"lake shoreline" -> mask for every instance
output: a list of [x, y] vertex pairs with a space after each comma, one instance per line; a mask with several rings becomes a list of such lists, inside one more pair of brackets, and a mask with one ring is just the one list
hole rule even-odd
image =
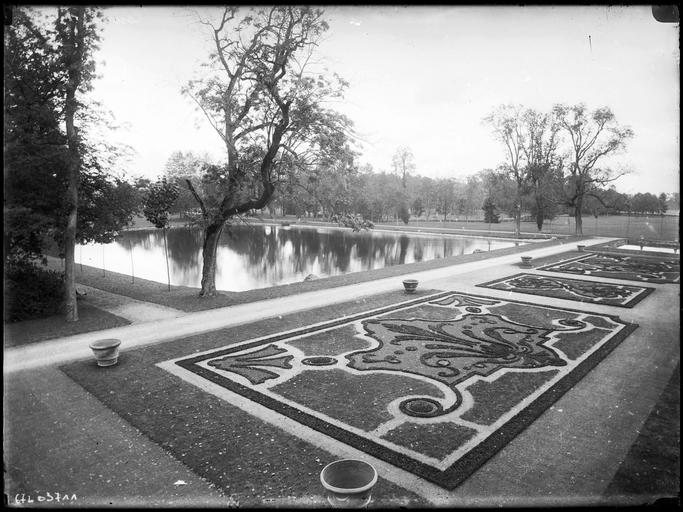
[[[298, 293], [353, 284], [450, 266], [528, 251], [531, 245], [534, 249], [558, 245], [571, 244], [582, 237], [569, 237], [484, 252], [459, 255], [419, 262], [389, 266], [377, 269], [355, 272], [288, 284], [242, 291], [231, 291], [221, 290], [216, 297], [199, 298], [199, 287], [180, 286], [172, 285], [169, 292], [167, 284], [135, 277], [134, 282], [131, 276], [91, 266], [76, 264], [76, 282], [85, 285], [144, 301], [187, 311], [198, 311], [291, 295]], [[55, 270], [63, 270], [62, 259], [50, 258], [49, 267]]]

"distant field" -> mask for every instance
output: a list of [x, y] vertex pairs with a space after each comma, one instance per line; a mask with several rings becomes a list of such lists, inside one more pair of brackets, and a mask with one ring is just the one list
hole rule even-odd
[[[583, 218], [583, 234], [587, 236], [593, 235], [637, 239], [642, 235], [645, 239], [656, 240], [679, 240], [679, 215], [665, 215], [664, 217], [656, 216], [630, 216], [601, 216], [597, 218], [591, 216]], [[435, 221], [417, 220], [411, 219], [407, 227], [424, 228], [439, 228], [469, 231], [495, 231], [514, 232], [514, 224], [511, 220], [489, 225], [482, 221], [472, 221], [466, 222], [461, 220]], [[575, 231], [575, 220], [565, 215], [544, 223], [542, 233], [574, 235]], [[529, 233], [538, 233], [535, 222], [522, 222], [522, 231]], [[152, 224], [141, 217], [137, 217], [134, 227], [141, 228], [153, 228]], [[406, 227], [403, 222], [381, 222], [382, 226]], [[170, 222], [175, 225], [183, 225], [184, 221], [174, 218]], [[286, 216], [287, 221], [296, 222], [297, 218], [293, 216]], [[305, 222], [316, 222], [309, 218], [301, 218]], [[275, 221], [286, 220], [279, 216], [272, 219]], [[269, 215], [263, 215], [263, 219], [270, 219]]]
[[[657, 216], [643, 217], [613, 216], [587, 217], [583, 218], [583, 234], [589, 236], [593, 235], [637, 239], [642, 235], [645, 239], [658, 240], [677, 240], [679, 236], [679, 216], [668, 215], [663, 217]], [[417, 221], [411, 220], [408, 225], [421, 228], [432, 227], [471, 230], [514, 231], [514, 222], [508, 221], [490, 225], [483, 222], [448, 221], [444, 222], [432, 221]], [[575, 220], [566, 215], [544, 223], [542, 232], [550, 234], [575, 234]], [[536, 233], [538, 232], [535, 222], [522, 222], [521, 228], [523, 232]]]

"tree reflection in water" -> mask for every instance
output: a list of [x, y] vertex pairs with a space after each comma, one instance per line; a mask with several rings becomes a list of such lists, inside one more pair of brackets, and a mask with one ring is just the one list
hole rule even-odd
[[[377, 231], [354, 233], [347, 229], [321, 228], [267, 225], [237, 225], [225, 230], [218, 249], [217, 288], [221, 290], [241, 291], [303, 281], [308, 274], [323, 277], [472, 253], [475, 249], [490, 250], [512, 246], [518, 243], [507, 241], [390, 233]], [[166, 282], [162, 234], [160, 230], [138, 230], [126, 232], [119, 240], [105, 247], [106, 270], [131, 274], [129, 246], [133, 251], [135, 277]], [[199, 287], [201, 278], [202, 231], [194, 228], [174, 228], [167, 232], [172, 284]], [[101, 268], [102, 258], [100, 244], [90, 244], [77, 251], [76, 256], [82, 255], [82, 263]]]

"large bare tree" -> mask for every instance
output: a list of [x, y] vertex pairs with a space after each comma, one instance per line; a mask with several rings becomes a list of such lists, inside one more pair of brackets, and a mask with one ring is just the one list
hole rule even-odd
[[215, 295], [216, 253], [222, 231], [231, 218], [264, 207], [272, 200], [280, 175], [293, 166], [315, 166], [320, 156], [318, 149], [329, 143], [336, 135], [349, 129], [349, 120], [324, 106], [327, 100], [341, 95], [347, 84], [336, 75], [329, 77], [320, 70], [311, 69], [312, 57], [322, 35], [328, 28], [322, 10], [310, 7], [277, 6], [271, 8], [245, 9], [230, 6], [225, 8], [217, 23], [202, 22], [209, 28], [214, 47], [208, 76], [192, 81], [184, 88], [184, 92], [194, 100], [225, 145], [228, 160], [220, 169], [213, 166], [204, 175], [201, 187], [197, 187], [188, 179], [187, 184], [199, 205], [204, 226], [203, 265], [200, 296]]
[[558, 104], [553, 107], [553, 113], [560, 128], [569, 138], [568, 161], [568, 171], [565, 184], [565, 203], [575, 211], [575, 233], [582, 236], [582, 208], [585, 196], [591, 195], [600, 200], [598, 190], [626, 173], [626, 171], [615, 171], [609, 168], [596, 166], [600, 160], [625, 148], [627, 140], [634, 136], [631, 128], [620, 126], [610, 108], [604, 107], [589, 111], [584, 104], [570, 106]]
[[524, 142], [523, 115], [524, 111], [522, 105], [501, 105], [485, 118], [484, 122], [490, 126], [494, 135], [505, 147], [506, 161], [503, 168], [516, 184], [514, 203], [515, 236], [519, 238], [521, 230], [521, 199], [527, 179], [524, 163]]
[[554, 186], [557, 182], [557, 174], [562, 166], [562, 162], [558, 155], [558, 148], [560, 141], [559, 133], [560, 127], [554, 118], [552, 114], [539, 112], [533, 109], [527, 109], [522, 113], [523, 138], [522, 149], [525, 159], [525, 165], [526, 179], [531, 188], [534, 197], [537, 226], [540, 232], [543, 225], [545, 210], [550, 204], [558, 201], [554, 192]]
[[416, 169], [412, 151], [409, 147], [403, 146], [399, 146], [394, 153], [392, 160], [392, 164], [394, 168], [394, 172], [402, 178], [402, 187], [406, 189], [406, 182], [408, 174]]

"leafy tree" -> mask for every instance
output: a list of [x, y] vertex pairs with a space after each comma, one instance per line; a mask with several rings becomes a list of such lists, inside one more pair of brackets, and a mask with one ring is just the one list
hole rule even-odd
[[207, 153], [198, 155], [191, 151], [184, 152], [180, 151], [175, 151], [169, 157], [164, 167], [164, 175], [169, 182], [177, 185], [178, 192], [178, 196], [168, 213], [183, 215], [188, 219], [192, 218], [191, 210], [198, 206], [192, 194], [186, 184], [186, 180], [190, 180], [195, 183], [201, 179], [201, 174], [206, 164], [211, 163], [211, 159]]
[[569, 139], [569, 148], [567, 156], [568, 170], [566, 178], [564, 203], [574, 210], [576, 222], [576, 234], [582, 235], [582, 209], [584, 198], [589, 194], [599, 197], [595, 191], [622, 176], [624, 172], [615, 172], [610, 169], [597, 167], [598, 162], [607, 156], [616, 153], [624, 148], [628, 139], [634, 135], [630, 128], [619, 126], [613, 113], [607, 106], [589, 112], [584, 104], [569, 106], [559, 104], [554, 106], [553, 113], [560, 128]]
[[515, 236], [520, 237], [521, 225], [522, 194], [527, 180], [527, 175], [524, 171], [524, 147], [525, 143], [523, 131], [524, 115], [522, 105], [501, 105], [484, 119], [484, 122], [490, 126], [495, 136], [503, 145], [506, 151], [506, 163], [501, 167], [515, 183], [514, 200], [512, 213], [515, 220]]
[[96, 172], [92, 169], [87, 173], [83, 173], [80, 178], [79, 185], [78, 227], [76, 237], [78, 244], [84, 244], [92, 242], [104, 244], [110, 243], [120, 236], [122, 230], [131, 223], [140, 206], [140, 199], [133, 185], [116, 176], [109, 176], [102, 172]]
[[398, 211], [398, 217], [402, 220], [404, 224], [408, 225], [410, 218], [410, 214], [407, 207], [404, 202], [399, 206]]
[[658, 198], [659, 202], [659, 213], [663, 216], [666, 212], [668, 207], [667, 200], [667, 196], [665, 193], [661, 193]]
[[407, 177], [410, 172], [415, 170], [414, 156], [410, 148], [405, 146], [399, 146], [397, 149], [392, 158], [392, 163], [395, 173], [401, 177], [402, 186], [405, 190]]
[[466, 220], [480, 210], [480, 206], [484, 198], [484, 192], [481, 180], [477, 175], [471, 175], [466, 178], [465, 186], [463, 190], [464, 204], [464, 212]]
[[29, 8], [14, 9], [14, 23], [6, 28], [4, 69], [5, 75], [5, 261], [44, 259], [52, 238], [65, 258], [64, 306], [68, 321], [78, 320], [73, 271], [75, 242], [110, 241], [130, 219], [137, 206], [130, 196], [131, 189], [126, 182], [111, 173], [122, 150], [101, 140], [93, 140], [92, 128], [105, 122], [105, 116], [96, 104], [86, 102], [94, 74], [93, 52], [97, 49], [97, 27], [102, 14], [96, 9], [78, 7], [57, 9], [55, 14], [41, 17]]
[[559, 140], [558, 133], [560, 128], [551, 115], [538, 112], [532, 109], [526, 109], [523, 113], [521, 118], [523, 130], [522, 150], [524, 154], [526, 165], [526, 181], [531, 189], [533, 197], [531, 211], [536, 220], [538, 231], [542, 230], [543, 223], [546, 218], [552, 219], [557, 210], [555, 197], [561, 189], [561, 173], [562, 163], [557, 154]]
[[[265, 207], [273, 198], [280, 175], [285, 171], [283, 154], [288, 154], [292, 164], [314, 167], [326, 148], [333, 147], [336, 137], [350, 129], [348, 119], [326, 108], [323, 101], [340, 95], [347, 84], [336, 75], [331, 79], [321, 73], [313, 74], [306, 67], [322, 35], [328, 27], [319, 8], [282, 6], [253, 9], [243, 12], [233, 5], [225, 8], [218, 23], [202, 22], [209, 28], [216, 51], [210, 56], [210, 65], [216, 71], [201, 79], [191, 81], [183, 91], [194, 100], [225, 145], [228, 162], [219, 170], [205, 175], [213, 181], [216, 203], [212, 207], [188, 179], [188, 185], [199, 206], [204, 224], [203, 265], [200, 296], [215, 295], [216, 250], [223, 227], [230, 218]], [[257, 162], [240, 157], [248, 148], [259, 147]]]
[[425, 207], [424, 204], [423, 199], [420, 195], [413, 200], [411, 207], [413, 213], [416, 217], [420, 217], [425, 211]]
[[358, 213], [374, 222], [378, 222], [386, 220], [391, 212], [395, 211], [398, 206], [397, 200], [398, 194], [401, 189], [400, 183], [397, 177], [386, 172], [378, 173], [374, 173], [369, 165], [360, 170], [356, 178], [353, 182], [356, 192], [351, 199], [352, 210]]
[[169, 222], [169, 216], [170, 210], [178, 197], [179, 187], [174, 183], [168, 182], [164, 176], [148, 188], [147, 194], [144, 201], [143, 212], [146, 219], [163, 232], [165, 255], [167, 269], [168, 289], [170, 292], [170, 273], [168, 259], [168, 250], [166, 232]]
[[628, 211], [629, 207], [628, 203], [629, 199], [627, 195], [618, 192], [613, 185], [600, 191], [601, 202], [606, 208], [606, 213], [614, 214]]
[[401, 177], [401, 181], [402, 189], [399, 204], [397, 211], [397, 216], [406, 224], [408, 224], [410, 216], [408, 205], [408, 193], [406, 187], [408, 174], [415, 169], [414, 157], [410, 148], [403, 146], [399, 146], [392, 158], [392, 163], [395, 173]]
[[144, 217], [157, 228], [162, 229], [168, 227], [170, 210], [178, 196], [178, 186], [174, 183], [169, 182], [164, 176], [149, 186], [144, 202], [143, 211]]
[[415, 182], [413, 188], [415, 195], [411, 207], [415, 216], [420, 216], [424, 214], [428, 219], [431, 216], [435, 209], [436, 205], [436, 197], [435, 180], [429, 177], [415, 176]]
[[496, 212], [496, 207], [492, 198], [488, 196], [483, 203], [482, 208], [484, 211], [484, 221], [487, 223], [499, 223], [499, 216]]
[[559, 213], [559, 205], [555, 202], [549, 200], [542, 196], [540, 198], [536, 197], [529, 207], [529, 212], [536, 221], [537, 227], [540, 232], [542, 230], [543, 222], [546, 220], [553, 220]]
[[506, 166], [503, 166], [496, 170], [487, 169], [481, 172], [482, 187], [486, 197], [491, 197], [499, 211], [505, 212], [510, 216], [514, 218], [516, 213], [520, 210], [517, 206], [519, 204], [517, 200], [521, 201], [524, 194], [517, 195], [517, 183], [510, 176]]
[[437, 181], [437, 201], [436, 212], [443, 216], [443, 220], [446, 221], [447, 215], [453, 211], [455, 199], [455, 182], [451, 179], [441, 179]]
[[63, 102], [60, 93], [63, 83], [53, 46], [31, 10], [24, 8], [14, 8], [13, 23], [5, 28], [4, 76], [5, 80], [5, 130], [4, 233], [5, 263], [18, 260], [44, 258], [45, 235], [56, 236], [54, 213], [62, 208], [59, 197], [49, 192], [62, 185], [63, 178], [45, 163], [64, 168], [67, 160], [66, 139], [60, 127], [60, 111]]
[[[341, 131], [336, 136], [324, 141], [324, 147], [320, 147], [321, 157], [315, 160], [315, 164], [311, 166], [304, 165], [300, 162], [296, 163], [290, 160], [285, 179], [278, 184], [278, 190], [284, 188], [299, 201], [305, 204], [314, 204], [321, 209], [325, 217], [330, 218], [339, 214], [350, 213], [353, 192], [352, 185], [358, 173], [358, 168], [355, 161], [357, 153], [352, 146], [349, 135]], [[351, 122], [339, 113], [339, 123], [350, 126]]]
[[653, 194], [647, 192], [645, 193], [638, 193], [634, 195], [631, 202], [633, 211], [640, 214], [648, 214], [659, 213], [661, 205], [659, 198]]

